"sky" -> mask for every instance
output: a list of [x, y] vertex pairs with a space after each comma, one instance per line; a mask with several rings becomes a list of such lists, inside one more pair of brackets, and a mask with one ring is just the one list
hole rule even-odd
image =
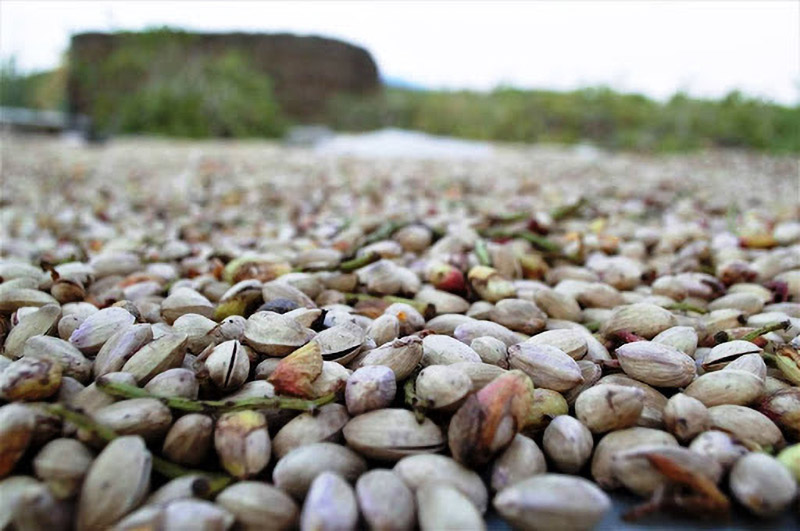
[[51, 68], [60, 62], [72, 32], [130, 30], [163, 25], [206, 31], [288, 32], [336, 37], [363, 46], [373, 54], [382, 75], [433, 88], [489, 90], [499, 85], [564, 90], [599, 84], [664, 100], [679, 90], [700, 97], [719, 97], [736, 88], [752, 96], [789, 104], [800, 103], [800, 1], [599, 1], [520, 1], [498, 2], [468, 1], [320, 1], [314, 2], [204, 1], [72, 1], [0, 0], [0, 57], [16, 57], [18, 66], [27, 71]]

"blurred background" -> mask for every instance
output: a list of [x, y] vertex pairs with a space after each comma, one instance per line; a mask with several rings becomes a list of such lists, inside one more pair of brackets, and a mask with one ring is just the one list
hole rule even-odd
[[392, 128], [477, 140], [534, 143], [586, 143], [607, 149], [664, 152], [731, 147], [782, 153], [800, 152], [800, 1], [628, 2], [274, 2], [24, 1], [4, 0], [0, 6], [0, 37], [2, 122], [15, 128], [57, 132], [74, 128], [95, 139], [134, 134], [197, 138], [282, 138], [306, 143], [335, 131], [362, 132]]

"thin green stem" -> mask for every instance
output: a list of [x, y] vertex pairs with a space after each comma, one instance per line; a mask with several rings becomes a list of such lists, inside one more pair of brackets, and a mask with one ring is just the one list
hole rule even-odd
[[748, 333], [744, 335], [741, 339], [745, 341], [752, 341], [757, 338], [767, 333], [779, 330], [784, 330], [788, 328], [791, 324], [789, 320], [784, 321], [771, 323], [761, 327]]
[[[200, 475], [206, 477], [209, 483], [208, 497], [212, 497], [226, 487], [233, 481], [232, 477], [222, 474], [209, 473], [205, 471], [189, 469], [158, 456], [153, 455], [152, 460], [153, 470], [165, 477], [172, 479], [187, 475]], [[94, 435], [105, 442], [110, 442], [120, 436], [115, 431], [95, 421], [87, 415], [68, 408], [61, 404], [43, 404], [42, 406], [47, 412], [57, 416]]]
[[338, 269], [343, 272], [350, 272], [380, 260], [380, 255], [376, 252], [370, 252], [360, 256], [343, 262], [339, 265]]
[[528, 230], [516, 231], [510, 231], [502, 229], [488, 229], [483, 231], [483, 235], [490, 238], [520, 238], [530, 242], [537, 248], [541, 250], [556, 253], [561, 253], [561, 246], [557, 243], [543, 236], [534, 233]]
[[554, 221], [559, 221], [575, 215], [585, 205], [589, 203], [583, 196], [579, 200], [573, 203], [560, 206], [551, 211], [551, 216]]
[[487, 266], [491, 266], [492, 262], [491, 257], [489, 253], [486, 241], [479, 237], [475, 242], [474, 247], [474, 251], [480, 265]]
[[287, 409], [303, 411], [314, 411], [319, 407], [335, 400], [335, 395], [331, 394], [312, 400], [290, 397], [255, 397], [236, 400], [194, 400], [178, 397], [163, 397], [152, 394], [145, 390], [135, 386], [111, 381], [101, 377], [96, 382], [97, 387], [108, 394], [123, 398], [151, 398], [159, 400], [171, 409], [177, 409], [182, 411], [208, 413], [233, 411], [249, 409]]

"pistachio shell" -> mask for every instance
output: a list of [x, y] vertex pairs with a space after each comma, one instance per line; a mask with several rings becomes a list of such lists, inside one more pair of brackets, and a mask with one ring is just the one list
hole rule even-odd
[[242, 481], [229, 486], [216, 497], [215, 503], [224, 508], [235, 516], [237, 525], [252, 531], [264, 529], [268, 529], [277, 531], [291, 529], [298, 519], [299, 511], [297, 506], [293, 499], [281, 490], [273, 486], [260, 481]]
[[413, 413], [402, 409], [378, 409], [353, 418], [343, 428], [343, 435], [349, 446], [363, 455], [372, 459], [391, 461], [398, 460], [407, 455], [422, 453], [432, 453], [443, 449], [445, 441], [441, 429], [428, 419], [419, 424]]
[[510, 445], [495, 459], [492, 466], [490, 484], [493, 490], [499, 491], [511, 485], [535, 475], [545, 473], [547, 469], [545, 457], [534, 440], [521, 434], [516, 434]]
[[322, 472], [329, 471], [336, 473], [348, 481], [355, 481], [367, 468], [365, 460], [349, 448], [334, 443], [316, 443], [296, 448], [278, 461], [273, 471], [273, 480], [276, 486], [297, 500], [303, 500], [314, 478]]
[[362, 475], [356, 483], [356, 494], [359, 508], [368, 526], [372, 529], [381, 529], [403, 531], [409, 531], [415, 528], [416, 516], [416, 510], [414, 497], [412, 492], [400, 478], [392, 471], [380, 469], [374, 469]]
[[488, 502], [488, 495], [485, 485], [478, 474], [446, 456], [434, 454], [425, 454], [405, 457], [396, 464], [392, 471], [414, 492], [424, 485], [430, 483], [442, 483], [450, 485], [464, 494], [481, 513], [485, 512]]
[[522, 370], [531, 378], [535, 386], [558, 391], [566, 391], [581, 383], [583, 379], [580, 368], [574, 360], [558, 348], [548, 345], [538, 345], [526, 342], [509, 347], [509, 368]]
[[797, 492], [797, 483], [787, 468], [774, 458], [768, 455], [759, 453], [752, 453], [741, 458], [733, 467], [730, 477], [730, 488], [736, 499], [750, 511], [758, 516], [767, 517], [778, 514], [791, 504]]

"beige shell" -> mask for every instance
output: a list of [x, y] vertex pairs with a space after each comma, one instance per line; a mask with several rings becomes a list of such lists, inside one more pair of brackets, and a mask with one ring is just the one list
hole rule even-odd
[[495, 365], [504, 369], [508, 369], [508, 364], [507, 347], [503, 342], [495, 338], [489, 336], [476, 338], [470, 342], [470, 348], [478, 354], [482, 362]]
[[119, 401], [96, 410], [91, 416], [95, 421], [110, 428], [119, 434], [126, 435], [138, 435], [149, 441], [157, 440], [166, 434], [172, 422], [172, 416], [170, 411], [160, 400], [152, 398], [140, 398]]
[[594, 433], [599, 433], [626, 428], [635, 425], [642, 411], [645, 392], [639, 388], [623, 386], [612, 384], [598, 384], [582, 392], [577, 398], [575, 404], [575, 413], [577, 418]]
[[452, 486], [439, 483], [429, 483], [420, 487], [416, 493], [419, 526], [421, 531], [436, 531], [446, 529], [468, 529], [478, 531], [484, 531], [487, 527], [481, 514], [464, 494]]
[[251, 350], [236, 340], [231, 340], [222, 343], [213, 348], [204, 363], [210, 378], [219, 389], [225, 391], [235, 390], [245, 383], [249, 375]]
[[334, 326], [324, 330], [317, 335], [314, 340], [320, 344], [321, 352], [324, 361], [334, 361], [344, 365], [357, 355], [366, 338], [366, 334], [363, 328], [354, 323], [350, 322]]
[[237, 525], [248, 531], [256, 531], [262, 529], [268, 523], [270, 529], [278, 531], [291, 529], [298, 519], [299, 510], [294, 500], [280, 489], [261, 481], [242, 481], [229, 486], [216, 497], [215, 503], [228, 511], [235, 516]]
[[272, 442], [272, 449], [278, 460], [292, 450], [300, 446], [320, 442], [338, 442], [341, 437], [341, 431], [350, 418], [345, 407], [340, 404], [331, 403], [321, 407], [313, 414], [308, 412], [300, 414], [283, 426], [275, 436]]
[[694, 378], [696, 371], [694, 360], [687, 355], [671, 347], [648, 341], [639, 341], [625, 344], [616, 349], [616, 353], [623, 371], [633, 378], [645, 383], [658, 387], [682, 387], [689, 384]]
[[312, 531], [322, 529], [329, 529], [354, 530], [358, 522], [359, 513], [355, 494], [352, 487], [345, 479], [334, 473], [326, 471], [317, 476], [312, 482], [303, 506], [300, 518], [300, 531]]
[[486, 336], [493, 337], [503, 342], [508, 346], [518, 343], [520, 339], [516, 334], [507, 328], [497, 323], [491, 321], [470, 319], [472, 320], [463, 323], [456, 326], [452, 333], [453, 337], [466, 344], [479, 337]]
[[662, 445], [679, 446], [674, 436], [664, 431], [649, 428], [635, 427], [608, 433], [596, 445], [591, 465], [591, 473], [593, 478], [598, 485], [606, 490], [622, 486], [613, 474], [612, 469], [612, 459], [615, 453], [648, 445]]
[[28, 338], [22, 351], [22, 356], [39, 359], [47, 359], [60, 365], [63, 375], [74, 378], [82, 383], [86, 383], [91, 379], [92, 362], [88, 359], [76, 348], [66, 341], [50, 336], [41, 335]]
[[171, 324], [182, 315], [191, 313], [201, 315], [208, 318], [212, 318], [214, 313], [214, 306], [205, 296], [190, 288], [178, 288], [171, 291], [168, 297], [163, 300], [161, 307], [162, 315], [169, 325]]
[[530, 335], [538, 332], [544, 329], [547, 318], [547, 314], [538, 308], [534, 302], [521, 299], [505, 299], [497, 302], [490, 312], [488, 317], [490, 320], [502, 325], [511, 330]]
[[549, 330], [533, 336], [524, 343], [528, 344], [543, 345], [549, 345], [557, 348], [575, 360], [581, 359], [587, 353], [587, 342], [583, 334], [572, 330], [564, 329], [558, 329], [556, 330]]
[[610, 374], [601, 378], [597, 383], [602, 384], [608, 383], [612, 384], [635, 387], [642, 389], [645, 393], [642, 412], [637, 422], [638, 426], [654, 428], [661, 428], [663, 425], [663, 411], [667, 403], [667, 399], [662, 393], [646, 383], [641, 382], [623, 374], [618, 373], [616, 374]]
[[104, 343], [120, 330], [133, 324], [136, 318], [125, 309], [117, 307], [106, 308], [88, 316], [70, 336], [69, 342], [84, 353], [90, 354], [99, 352]]
[[192, 466], [198, 466], [206, 460], [213, 441], [214, 422], [208, 415], [189, 413], [176, 420], [169, 430], [163, 444], [163, 452], [166, 457], [177, 463]]
[[547, 469], [545, 455], [533, 439], [521, 434], [517, 434], [509, 445], [492, 463], [490, 485], [493, 490], [498, 491], [534, 475], [546, 473]]
[[480, 476], [475, 472], [463, 466], [450, 457], [434, 454], [424, 454], [405, 457], [394, 466], [393, 471], [412, 491], [416, 491], [425, 484], [432, 483], [444, 483], [450, 485], [463, 493], [481, 513], [485, 512], [488, 502], [488, 492]]
[[570, 406], [572, 406], [579, 395], [585, 390], [596, 384], [602, 376], [602, 369], [600, 365], [591, 361], [583, 360], [579, 360], [577, 363], [581, 371], [581, 375], [583, 378], [583, 382], [564, 393], [564, 397]]
[[145, 390], [158, 397], [177, 397], [186, 398], [190, 400], [196, 400], [199, 392], [199, 383], [193, 371], [183, 368], [175, 368], [166, 371], [157, 375], [144, 386]]
[[677, 324], [675, 316], [669, 311], [656, 305], [644, 303], [637, 303], [615, 309], [612, 315], [602, 326], [601, 333], [607, 336], [622, 331], [631, 332], [647, 339], [651, 339], [661, 332]]
[[750, 452], [746, 447], [736, 442], [732, 436], [725, 432], [714, 430], [709, 430], [701, 433], [694, 438], [689, 446], [692, 451], [711, 457], [717, 461], [722, 466], [724, 470], [729, 470], [738, 459]]
[[764, 350], [751, 342], [740, 340], [735, 340], [719, 344], [712, 348], [710, 352], [703, 360], [703, 367], [707, 370], [715, 370], [723, 367], [741, 356], [749, 354], [760, 354]]
[[384, 314], [373, 320], [366, 332], [367, 337], [372, 338], [377, 346], [380, 346], [398, 338], [400, 326], [399, 321], [396, 316]]
[[379, 460], [396, 461], [407, 455], [437, 452], [444, 447], [445, 439], [441, 429], [429, 419], [424, 419], [422, 423], [417, 422], [414, 414], [410, 411], [402, 409], [379, 409], [352, 418], [343, 429], [343, 435], [349, 446], [366, 457]]
[[380, 469], [374, 469], [360, 476], [356, 483], [355, 488], [359, 508], [368, 526], [372, 529], [382, 529], [402, 531], [413, 531], [416, 521], [416, 511], [414, 495], [407, 485], [394, 473], [388, 470]]
[[381, 365], [389, 367], [394, 373], [397, 380], [400, 381], [408, 377], [420, 362], [423, 355], [423, 340], [416, 336], [406, 336], [369, 351], [360, 361], [360, 366], [364, 366]]
[[472, 391], [476, 391], [481, 389], [497, 377], [505, 373], [507, 371], [495, 365], [484, 363], [462, 362], [449, 365], [454, 369], [457, 369], [467, 375], [470, 379], [472, 383]]
[[430, 365], [420, 372], [416, 380], [416, 395], [421, 399], [432, 409], [451, 411], [458, 407], [462, 401], [472, 390], [472, 381], [468, 375], [462, 371], [449, 365]]
[[433, 334], [425, 337], [422, 342], [423, 348], [423, 354], [421, 362], [423, 366], [444, 365], [461, 362], [481, 362], [481, 358], [472, 348], [458, 340], [448, 336]]
[[94, 461], [89, 469], [82, 487], [77, 510], [77, 530], [90, 530], [104, 528], [110, 526], [141, 503], [149, 491], [152, 460], [151, 455], [141, 437], [125, 436], [116, 439], [107, 445]]
[[570, 294], [562, 293], [548, 288], [539, 290], [534, 293], [534, 302], [553, 319], [561, 319], [574, 322], [580, 320], [581, 314], [581, 309], [577, 301]]
[[310, 341], [314, 335], [313, 331], [306, 329], [295, 320], [276, 313], [263, 311], [254, 313], [247, 320], [244, 333], [244, 341], [257, 352], [271, 356], [285, 356]]
[[147, 324], [135, 324], [117, 332], [107, 340], [96, 356], [93, 366], [93, 373], [95, 378], [114, 372], [120, 371], [127, 361], [141, 348], [153, 340], [153, 334], [151, 326]]
[[727, 404], [710, 407], [709, 412], [712, 428], [730, 433], [743, 441], [752, 442], [763, 446], [776, 448], [782, 446], [785, 441], [779, 428], [768, 417], [753, 409], [744, 406]]
[[279, 460], [275, 466], [272, 476], [274, 485], [297, 500], [303, 500], [315, 477], [321, 473], [327, 471], [334, 472], [348, 481], [353, 482], [367, 469], [366, 461], [349, 448], [338, 444], [322, 442], [298, 447]]
[[673, 326], [657, 334], [652, 340], [654, 343], [658, 343], [666, 345], [686, 354], [693, 357], [697, 349], [698, 343], [698, 335], [696, 330], [690, 326]]
[[788, 507], [794, 499], [798, 489], [796, 481], [787, 468], [774, 458], [762, 453], [752, 453], [741, 458], [734, 466], [731, 472], [729, 481], [731, 490], [736, 499], [750, 511], [758, 516], [767, 517], [777, 515]]
[[617, 452], [612, 456], [612, 472], [617, 480], [634, 493], [641, 496], [648, 496], [661, 486], [667, 484], [668, 479], [653, 467], [647, 457], [653, 455], [664, 457], [684, 467], [701, 473], [715, 483], [720, 480], [723, 470], [719, 463], [712, 458], [683, 447], [668, 445], [650, 445]]
[[725, 404], [747, 405], [758, 399], [763, 394], [764, 384], [762, 379], [750, 372], [730, 369], [720, 371], [705, 373], [692, 382], [684, 391], [686, 395], [697, 399], [707, 407]]
[[465, 313], [469, 308], [469, 303], [462, 297], [448, 292], [430, 288], [424, 288], [416, 294], [414, 300], [425, 305], [430, 304], [434, 306], [436, 314], [454, 314]]
[[511, 346], [509, 350], [509, 365], [511, 369], [519, 369], [526, 373], [531, 379], [536, 387], [541, 387], [558, 391], [566, 391], [583, 382], [581, 371], [575, 360], [557, 348], [549, 345], [538, 345], [525, 342]]
[[676, 436], [677, 439], [683, 442], [687, 442], [693, 439], [694, 437], [710, 428], [710, 420], [707, 408], [701, 401], [686, 394], [682, 393], [677, 393], [670, 398], [664, 410], [664, 422], [666, 427], [669, 432]]
[[17, 359], [22, 356], [23, 347], [28, 340], [35, 336], [45, 336], [55, 328], [61, 315], [61, 309], [59, 305], [55, 304], [48, 304], [41, 307], [23, 320], [18, 325], [13, 328], [5, 339], [3, 355], [13, 359]]
[[81, 443], [75, 439], [59, 438], [51, 441], [38, 452], [33, 460], [33, 465], [36, 476], [47, 484], [54, 496], [60, 499], [70, 498], [79, 492], [81, 485], [93, 459], [92, 453]]
[[122, 368], [122, 372], [131, 373], [140, 384], [145, 384], [158, 374], [172, 368], [181, 367], [186, 353], [187, 336], [182, 333], [168, 333], [147, 344], [136, 352], [125, 364]]
[[591, 456], [594, 445], [592, 433], [584, 424], [575, 418], [568, 415], [560, 415], [553, 419], [544, 431], [543, 440], [543, 447], [546, 454], [559, 470], [566, 473], [578, 473], [588, 461]]
[[592, 529], [611, 508], [611, 502], [607, 495], [594, 484], [583, 478], [558, 474], [544, 474], [534, 476], [513, 485], [498, 493], [492, 503], [501, 516], [517, 528], [536, 530], [563, 529], [586, 530]]

